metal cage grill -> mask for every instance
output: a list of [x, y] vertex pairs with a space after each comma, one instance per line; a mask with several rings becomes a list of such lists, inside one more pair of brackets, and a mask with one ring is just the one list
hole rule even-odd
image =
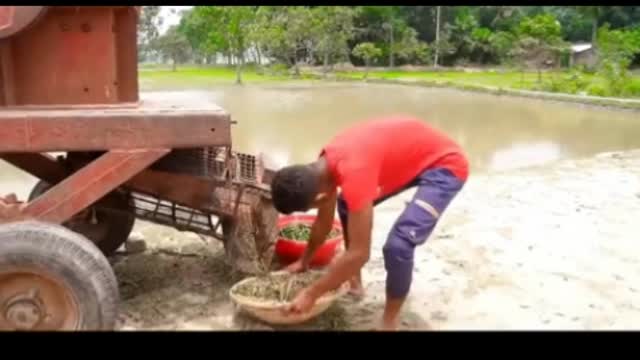
[[268, 191], [260, 187], [263, 168], [259, 160], [253, 155], [234, 152], [226, 147], [213, 147], [209, 148], [174, 150], [154, 164], [151, 168], [155, 170], [183, 174], [205, 178], [212, 183], [211, 203], [204, 209], [196, 209], [159, 198], [149, 194], [133, 193], [133, 206], [136, 216], [141, 219], [173, 227], [183, 231], [192, 231], [200, 234], [223, 238], [221, 225], [224, 218], [229, 218], [233, 219], [240, 204], [251, 200], [244, 197], [268, 196]]
[[256, 157], [252, 155], [235, 152], [226, 147], [215, 147], [211, 148], [187, 149], [174, 150], [156, 163], [152, 168], [156, 170], [181, 173], [197, 176], [201, 176], [217, 180], [232, 180], [253, 183], [258, 183], [260, 179], [258, 175], [260, 168]]
[[214, 222], [213, 216], [204, 212], [177, 204], [172, 202], [159, 199], [154, 197], [136, 193], [132, 195], [136, 218], [170, 226], [182, 231], [192, 231], [196, 233], [218, 237], [222, 236], [221, 229], [217, 229], [217, 220]]

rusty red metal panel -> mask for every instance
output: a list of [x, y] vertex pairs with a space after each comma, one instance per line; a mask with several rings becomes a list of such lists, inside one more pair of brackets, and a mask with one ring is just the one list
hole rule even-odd
[[92, 151], [116, 149], [164, 148], [181, 148], [215, 146], [228, 146], [231, 142], [230, 119], [228, 114], [223, 111], [211, 111], [156, 109], [147, 110], [139, 109], [70, 110], [60, 110], [4, 111], [0, 112], [0, 152], [43, 152], [66, 151]]
[[115, 18], [115, 27], [117, 63], [116, 86], [118, 93], [119, 101], [125, 101], [134, 102], [138, 101], [138, 94], [139, 90], [138, 79], [137, 21], [138, 15], [133, 7], [124, 7], [126, 8], [114, 10]]
[[46, 12], [47, 6], [0, 6], [0, 39], [6, 38], [18, 33], [27, 28], [34, 23]]
[[[25, 29], [3, 42], [1, 60], [3, 71], [2, 83], [3, 93], [0, 105], [94, 104], [108, 104], [137, 101], [138, 92], [137, 75], [137, 56], [136, 39], [137, 13], [134, 7], [95, 7], [91, 6], [71, 7], [56, 6], [48, 7], [47, 11]], [[13, 95], [13, 99], [5, 99], [8, 93]], [[11, 89], [10, 93], [3, 89]]]
[[57, 183], [67, 177], [68, 172], [55, 158], [48, 154], [32, 153], [6, 153], [0, 154], [0, 158], [28, 173], [51, 184]]
[[3, 111], [10, 110], [22, 111], [35, 110], [95, 110], [120, 109], [134, 109], [140, 107], [140, 102], [126, 102], [128, 103], [108, 104], [72, 104], [50, 105], [31, 105], [9, 106], [3, 109]]
[[108, 152], [56, 185], [27, 205], [22, 211], [21, 218], [26, 219], [35, 219], [46, 222], [63, 223], [82, 210], [86, 208], [122, 184], [170, 151], [166, 149], [151, 149], [147, 150], [137, 150], [123, 151], [117, 150]]
[[16, 100], [17, 104], [63, 104], [86, 103], [110, 103], [117, 102], [117, 94], [114, 84], [116, 80], [115, 53], [115, 39], [113, 29], [113, 13], [109, 10], [92, 9], [88, 7], [76, 12], [71, 9], [53, 9], [35, 26], [13, 38], [13, 58], [15, 66]]
[[0, 100], [1, 105], [10, 106], [15, 105], [16, 101], [15, 92], [14, 61], [12, 55], [12, 42], [8, 41], [3, 41], [0, 45], [0, 73], [2, 77], [2, 84], [1, 88], [2, 92], [2, 97]]

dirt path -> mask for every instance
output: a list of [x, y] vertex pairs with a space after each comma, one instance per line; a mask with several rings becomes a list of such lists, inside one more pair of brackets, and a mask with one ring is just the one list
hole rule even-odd
[[[635, 215], [640, 213], [640, 151], [626, 153], [605, 154], [589, 159], [562, 162], [544, 167], [474, 176], [452, 205], [426, 246], [418, 248], [412, 293], [403, 315], [403, 329], [640, 329], [640, 223]], [[232, 282], [219, 244], [205, 244], [198, 236], [141, 223], [136, 230], [147, 241], [149, 248], [145, 253], [114, 258], [115, 268], [120, 279], [123, 300], [121, 329], [260, 330], [276, 330], [235, 312], [226, 294]], [[345, 299], [315, 321], [295, 329], [370, 329], [376, 326], [384, 301], [384, 269], [381, 249], [388, 230], [412, 193], [408, 192], [379, 206], [376, 211], [372, 257], [364, 272], [368, 295], [359, 303]]]

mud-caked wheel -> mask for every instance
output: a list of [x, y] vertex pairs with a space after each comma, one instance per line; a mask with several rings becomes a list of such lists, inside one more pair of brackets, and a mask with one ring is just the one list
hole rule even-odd
[[[131, 209], [129, 195], [117, 192], [112, 192], [98, 201], [91, 207], [82, 211], [66, 222], [63, 225], [73, 231], [83, 235], [87, 238], [94, 242], [103, 253], [108, 256], [112, 255], [120, 246], [126, 242], [133, 228], [135, 220]], [[51, 188], [52, 186], [42, 180], [36, 184], [29, 197], [29, 201], [33, 200]]]
[[107, 259], [97, 247], [81, 235], [61, 226], [30, 221], [25, 222], [0, 225], [0, 330], [30, 330], [34, 331], [79, 330], [113, 330], [116, 322], [119, 293], [115, 275]]

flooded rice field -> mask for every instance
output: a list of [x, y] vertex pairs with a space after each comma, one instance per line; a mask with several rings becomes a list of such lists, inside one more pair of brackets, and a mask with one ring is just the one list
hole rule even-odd
[[[234, 149], [253, 153], [264, 152], [276, 166], [315, 159], [321, 146], [342, 128], [371, 117], [393, 114], [407, 114], [421, 117], [452, 135], [468, 152], [473, 174], [459, 197], [452, 204], [429, 241], [417, 251], [413, 290], [403, 315], [403, 330], [473, 329], [640, 329], [640, 242], [636, 241], [640, 227], [633, 214], [640, 212], [640, 151], [640, 124], [637, 113], [593, 107], [397, 85], [340, 84], [319, 86], [299, 83], [288, 85], [227, 87], [213, 88], [207, 91], [148, 92], [142, 98], [169, 102], [216, 103], [227, 109], [238, 123], [233, 129]], [[214, 242], [205, 243], [199, 236], [139, 222], [133, 236], [145, 239], [149, 248], [143, 253], [112, 258], [121, 285], [122, 301], [121, 329], [278, 330], [248, 319], [235, 311], [226, 294], [230, 284], [222, 258], [221, 244]], [[384, 269], [381, 249], [390, 227], [412, 194], [411, 190], [376, 208], [372, 256], [363, 273], [368, 295], [360, 303], [346, 299], [303, 329], [375, 329], [384, 303]], [[4, 193], [15, 192], [25, 197], [35, 180], [0, 161], [0, 180]]]

